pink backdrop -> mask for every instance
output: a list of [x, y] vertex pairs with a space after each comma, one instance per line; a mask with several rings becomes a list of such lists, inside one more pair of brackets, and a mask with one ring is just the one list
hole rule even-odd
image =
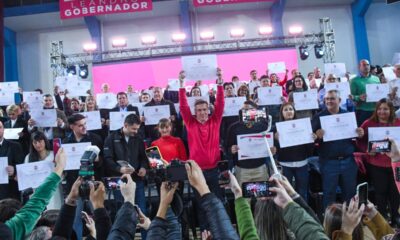
[[[165, 58], [157, 60], [151, 60], [128, 62], [99, 65], [95, 65], [92, 70], [94, 87], [95, 94], [101, 91], [101, 83], [109, 83], [112, 92], [126, 91], [127, 84], [132, 84], [136, 90], [146, 89], [151, 86], [157, 86], [166, 87], [168, 83], [168, 79], [176, 79], [181, 69], [181, 60], [179, 56], [172, 58]], [[297, 53], [296, 49], [280, 49], [278, 50], [250, 51], [245, 52], [225, 53], [217, 54], [218, 65], [223, 71], [224, 81], [231, 81], [232, 76], [237, 75], [241, 81], [246, 81], [250, 79], [249, 73], [253, 69], [257, 70], [259, 76], [266, 73], [267, 63], [278, 62], [282, 61], [286, 63], [286, 67], [290, 70], [298, 67], [297, 58]], [[279, 76], [283, 79], [283, 73]]]

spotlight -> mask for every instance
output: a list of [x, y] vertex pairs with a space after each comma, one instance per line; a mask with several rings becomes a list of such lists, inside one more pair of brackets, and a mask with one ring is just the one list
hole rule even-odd
[[83, 46], [83, 50], [86, 52], [92, 52], [96, 50], [97, 48], [97, 44], [92, 42], [88, 43], [85, 43]]
[[299, 47], [299, 51], [301, 60], [305, 60], [309, 57], [308, 46], [304, 45], [302, 45]]
[[273, 31], [272, 27], [270, 26], [263, 26], [259, 28], [259, 35], [268, 35], [272, 33]]
[[230, 36], [233, 38], [240, 38], [244, 37], [245, 33], [243, 29], [237, 28], [239, 29], [232, 29], [230, 32]]
[[203, 40], [213, 40], [214, 38], [214, 33], [210, 31], [206, 31], [208, 32], [201, 32], [200, 35], [200, 39]]
[[69, 66], [68, 66], [66, 71], [68, 76], [76, 75], [77, 71], [76, 73], [76, 67], [75, 65], [71, 65]]
[[315, 53], [315, 57], [318, 59], [322, 58], [324, 55], [324, 46], [320, 43], [316, 44], [314, 47]]
[[185, 41], [186, 37], [186, 34], [184, 33], [176, 33], [172, 35], [172, 41], [177, 43], [181, 43]]
[[89, 73], [88, 70], [88, 65], [86, 64], [80, 64], [79, 67], [79, 76], [84, 79], [86, 79], [87, 78]]
[[303, 28], [300, 26], [291, 26], [289, 29], [289, 33], [292, 35], [297, 35], [302, 33], [303, 32]]
[[122, 38], [115, 38], [117, 39], [113, 39], [112, 42], [112, 47], [117, 48], [122, 48], [127, 46], [127, 40]]
[[156, 42], [156, 37], [154, 36], [143, 36], [142, 39], [142, 44], [145, 45], [152, 45], [156, 44], [157, 40]]

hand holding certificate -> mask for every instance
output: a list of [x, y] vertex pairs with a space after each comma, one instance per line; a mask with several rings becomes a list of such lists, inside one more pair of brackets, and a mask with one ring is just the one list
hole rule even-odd
[[266, 137], [270, 146], [273, 146], [273, 133], [267, 133], [264, 137], [263, 134], [259, 133], [260, 134], [248, 134], [238, 135], [237, 138], [237, 144], [239, 149], [238, 152], [238, 160], [254, 159], [268, 157], [269, 155], [266, 143], [264, 139]]
[[277, 131], [279, 134], [279, 143], [282, 148], [299, 145], [306, 144], [314, 142], [312, 129], [311, 122], [309, 118], [304, 118], [302, 119], [293, 120], [289, 121], [285, 121], [276, 123]]
[[42, 94], [39, 93], [41, 92], [23, 92], [23, 99], [28, 105], [30, 110], [37, 109], [43, 109], [43, 99]]
[[233, 97], [229, 98], [225, 98], [224, 112], [223, 115], [224, 117], [229, 116], [238, 116], [239, 114], [239, 112], [243, 105], [246, 100], [246, 97]]
[[194, 56], [187, 56], [181, 57], [182, 67], [183, 71], [185, 71], [186, 77], [186, 79], [191, 80], [212, 80], [216, 79], [217, 75], [217, 56], [215, 55], [198, 55]]
[[257, 92], [258, 94], [258, 105], [278, 105], [282, 104], [282, 87], [278, 86], [273, 86], [275, 87], [260, 87]]
[[273, 73], [285, 73], [286, 71], [286, 69], [285, 62], [274, 62], [272, 63], [268, 63], [268, 70], [270, 74]]
[[72, 96], [78, 97], [81, 96], [86, 96], [89, 94], [87, 93], [91, 88], [91, 82], [89, 81], [81, 81], [78, 80], [74, 81], [69, 81], [67, 87], [69, 95]]
[[66, 166], [64, 170], [76, 170], [80, 169], [80, 161], [82, 156], [85, 151], [86, 147], [91, 146], [91, 142], [85, 142], [81, 143], [61, 144], [67, 158]]
[[19, 138], [19, 133], [21, 133], [23, 129], [24, 128], [5, 128], [4, 131], [4, 138], [7, 139], [14, 140], [18, 140]]
[[354, 112], [349, 113], [335, 114], [334, 115], [324, 116], [320, 117], [321, 127], [324, 131], [323, 141], [325, 142], [339, 140], [352, 138], [357, 137], [356, 128], [357, 130], [357, 125], [356, 118]]
[[8, 184], [9, 182], [9, 177], [6, 168], [8, 165], [8, 158], [6, 157], [0, 157], [0, 184]]
[[297, 110], [302, 110], [317, 109], [319, 108], [318, 101], [318, 94], [317, 89], [311, 89], [311, 90], [303, 92], [293, 92], [293, 97], [296, 111]]
[[325, 63], [324, 68], [325, 66], [325, 74], [332, 74], [336, 76], [337, 77], [345, 77], [346, 73], [346, 67], [344, 63]]
[[85, 112], [79, 113], [86, 117], [86, 127], [88, 131], [93, 130], [102, 129], [100, 112], [98, 111], [92, 111], [88, 112]]
[[0, 106], [6, 106], [11, 105], [15, 103], [14, 93], [12, 92], [11, 92], [0, 90]]
[[41, 161], [23, 164], [16, 165], [19, 191], [26, 190], [24, 189], [31, 188], [36, 188], [40, 186], [51, 173], [52, 172], [54, 167], [54, 163], [51, 161], [44, 160], [46, 161]]
[[381, 99], [383, 98], [387, 98], [389, 93], [389, 84], [387, 83], [383, 84], [366, 84], [366, 88], [367, 102], [377, 102]]
[[160, 119], [165, 118], [169, 119], [171, 115], [169, 105], [159, 105], [157, 106], [149, 106], [142, 108], [144, 109], [145, 125], [157, 125]]
[[132, 112], [134, 111], [130, 112], [111, 112], [109, 113], [110, 121], [110, 129], [111, 131], [120, 129], [120, 128], [124, 126], [124, 122], [126, 117], [127, 116], [131, 114], [136, 114], [136, 112]]
[[171, 91], [179, 91], [180, 85], [179, 79], [169, 79], [168, 82], [168, 90]]
[[30, 112], [31, 118], [32, 119], [36, 122], [36, 126], [39, 127], [57, 127], [57, 116], [56, 109], [44, 109], [42, 110], [33, 110]]

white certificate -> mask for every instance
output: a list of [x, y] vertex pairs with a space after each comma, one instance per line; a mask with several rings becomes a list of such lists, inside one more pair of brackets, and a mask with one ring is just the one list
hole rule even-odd
[[36, 122], [36, 125], [34, 126], [41, 127], [57, 127], [57, 116], [56, 109], [43, 109], [41, 110], [34, 110], [30, 111], [31, 118]]
[[230, 98], [225, 98], [225, 100], [224, 111], [223, 116], [239, 116], [239, 111], [243, 106], [244, 102], [246, 101], [246, 97], [232, 97]]
[[12, 104], [16, 104], [15, 103], [14, 93], [12, 92], [5, 91], [1, 90], [0, 93], [0, 106], [7, 106]]
[[96, 101], [99, 109], [110, 109], [114, 108], [117, 104], [117, 99], [115, 94], [113, 93], [98, 93], [96, 96]]
[[367, 97], [366, 101], [369, 102], [377, 102], [383, 98], [387, 98], [389, 93], [389, 84], [387, 83], [383, 84], [366, 84], [366, 93]]
[[91, 82], [89, 81], [81, 81], [78, 80], [74, 81], [69, 81], [67, 87], [69, 95], [72, 96], [78, 97], [81, 96], [87, 96], [88, 94], [88, 90], [91, 90]]
[[340, 94], [341, 102], [341, 104], [345, 104], [347, 99], [348, 99], [349, 95], [351, 95], [350, 87], [349, 82], [340, 82], [336, 83], [326, 83], [324, 86], [326, 93], [331, 90], [338, 90]]
[[23, 128], [5, 128], [4, 131], [4, 138], [6, 139], [17, 140], [19, 139], [19, 135], [18, 135], [21, 131], [22, 133]]
[[200, 89], [202, 97], [203, 96], [208, 96], [209, 94], [209, 87], [206, 85], [201, 85], [197, 87], [201, 88]]
[[237, 145], [239, 149], [238, 152], [238, 160], [241, 160], [252, 159], [268, 157], [269, 155], [265, 141], [265, 137], [266, 138], [271, 148], [273, 145], [273, 133], [266, 133], [268, 134], [264, 136], [261, 134], [248, 134], [238, 135], [237, 138]]
[[326, 75], [330, 74], [334, 74], [337, 77], [345, 77], [346, 73], [346, 67], [344, 63], [325, 63], [324, 65], [325, 69], [325, 73]]
[[43, 99], [42, 94], [39, 93], [41, 92], [32, 91], [34, 92], [23, 92], [23, 101], [27, 103], [29, 107], [30, 110], [37, 109], [43, 109]]
[[16, 93], [19, 92], [18, 82], [14, 81], [10, 82], [0, 82], [0, 91], [12, 93]]
[[168, 82], [168, 86], [169, 86], [168, 90], [171, 91], [179, 91], [180, 86], [180, 82], [179, 79], [169, 79]]
[[66, 89], [70, 90], [68, 88], [68, 84], [69, 82], [78, 81], [78, 77], [75, 75], [71, 75], [73, 76], [62, 76], [56, 77], [56, 79], [54, 83], [54, 86], [58, 86], [58, 90], [61, 91], [65, 91]]
[[272, 87], [262, 87], [258, 88], [257, 92], [258, 98], [258, 105], [262, 105], [260, 106], [267, 105], [278, 105], [282, 104], [282, 87], [278, 86], [274, 86]]
[[296, 111], [297, 110], [319, 109], [318, 100], [318, 94], [317, 89], [311, 89], [311, 90], [303, 92], [293, 92], [293, 97]]
[[383, 140], [387, 138], [391, 138], [395, 140], [397, 144], [400, 144], [400, 127], [369, 127], [368, 130], [368, 137], [369, 141], [376, 141]]
[[88, 112], [85, 112], [79, 113], [86, 117], [86, 127], [88, 131], [93, 130], [102, 129], [101, 120], [101, 118], [100, 111], [92, 111]]
[[254, 89], [255, 87], [260, 86], [260, 82], [258, 81], [250, 81], [248, 84], [249, 94], [253, 94], [254, 93]]
[[182, 67], [182, 68], [185, 72], [186, 76], [186, 79], [191, 80], [214, 80], [216, 79], [217, 67], [218, 66], [217, 61], [217, 56], [215, 55], [198, 55], [194, 56], [185, 56], [181, 57]]
[[270, 74], [273, 73], [285, 73], [286, 71], [286, 69], [285, 62], [274, 62], [272, 63], [268, 63], [268, 69]]
[[136, 106], [138, 108], [139, 114], [141, 117], [143, 114], [143, 108], [146, 103], [142, 102], [137, 102], [135, 103], [129, 103], [133, 106]]
[[19, 191], [26, 190], [24, 189], [31, 188], [35, 188], [39, 187], [52, 172], [54, 167], [54, 165], [53, 161], [44, 160], [46, 161], [41, 161], [35, 162], [16, 165], [17, 172], [18, 186]]
[[338, 140], [352, 138], [357, 137], [356, 128], [357, 130], [357, 125], [356, 118], [354, 112], [350, 112], [352, 113], [347, 113], [324, 116], [320, 117], [321, 127], [324, 131], [323, 141], [325, 142]]
[[313, 134], [312, 129], [311, 122], [310, 118], [304, 118], [302, 119], [292, 120], [288, 121], [284, 121], [276, 123], [277, 130], [279, 137], [279, 143], [281, 148], [311, 143], [315, 142], [314, 141], [312, 136]]
[[179, 116], [180, 112], [179, 103], [174, 103], [174, 106], [177, 113]]
[[0, 157], [0, 184], [8, 184], [9, 182], [9, 177], [6, 168], [8, 165], [8, 158], [6, 157]]
[[160, 119], [165, 118], [169, 119], [171, 115], [170, 110], [170, 106], [168, 105], [159, 105], [157, 106], [146, 106], [142, 109], [144, 110], [145, 124], [146, 126], [153, 125], [157, 125]]
[[137, 114], [136, 112], [132, 111], [130, 112], [111, 112], [109, 113], [110, 123], [110, 130], [117, 130], [123, 127], [124, 126], [124, 122], [126, 117], [127, 116], [131, 114]]
[[395, 75], [393, 67], [384, 67], [382, 68], [385, 78], [388, 80], [386, 81], [390, 81], [396, 79], [396, 75]]
[[140, 94], [138, 93], [127, 93], [129, 103], [131, 104], [135, 103], [139, 103], [140, 102], [139, 100]]
[[208, 105], [209, 103], [209, 96], [202, 96], [200, 97], [187, 97], [187, 101], [190, 108], [192, 114], [195, 115], [195, 102], [198, 100], [202, 100], [207, 101]]
[[76, 170], [80, 169], [80, 161], [85, 151], [86, 147], [91, 146], [91, 142], [85, 142], [81, 143], [78, 143], [62, 144], [62, 148], [64, 149], [67, 159], [65, 170]]

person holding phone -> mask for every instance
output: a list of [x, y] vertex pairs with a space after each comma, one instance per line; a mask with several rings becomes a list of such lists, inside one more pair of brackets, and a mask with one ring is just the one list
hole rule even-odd
[[363, 138], [357, 140], [357, 145], [362, 152], [368, 153], [366, 159], [367, 174], [370, 179], [375, 189], [375, 203], [379, 211], [384, 217], [388, 217], [388, 208], [390, 205], [390, 213], [392, 224], [396, 224], [400, 227], [400, 216], [398, 212], [398, 209], [400, 205], [400, 197], [397, 191], [397, 189], [391, 166], [391, 159], [385, 153], [368, 152], [368, 129], [371, 127], [400, 127], [400, 119], [396, 118], [394, 107], [392, 103], [386, 99], [381, 99], [377, 104], [372, 116], [364, 122], [361, 126], [364, 130], [365, 134]]

